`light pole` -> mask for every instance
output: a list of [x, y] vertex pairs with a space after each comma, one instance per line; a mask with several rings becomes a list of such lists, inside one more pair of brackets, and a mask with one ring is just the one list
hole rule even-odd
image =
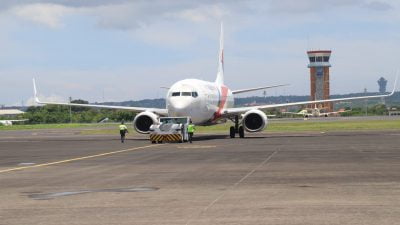
[[[69, 109], [70, 123], [72, 123], [72, 109], [70, 108], [72, 108], [70, 104]], [[69, 97], [69, 102], [71, 105], [72, 98], [73, 97]]]
[[[366, 98], [365, 103], [365, 116], [368, 116], [368, 101]], [[366, 96], [367, 94], [367, 88], [364, 88], [364, 92]]]

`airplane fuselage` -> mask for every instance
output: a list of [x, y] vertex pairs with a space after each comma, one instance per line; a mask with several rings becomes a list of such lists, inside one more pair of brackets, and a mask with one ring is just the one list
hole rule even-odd
[[0, 124], [4, 125], [5, 126], [11, 126], [12, 124], [12, 122], [7, 120], [0, 120]]
[[186, 79], [177, 82], [170, 87], [166, 97], [166, 103], [169, 116], [190, 116], [194, 124], [204, 125], [217, 123], [217, 122], [224, 110], [224, 109], [233, 107], [234, 101], [232, 91], [224, 85], [219, 85], [215, 82], [211, 82], [195, 79]]

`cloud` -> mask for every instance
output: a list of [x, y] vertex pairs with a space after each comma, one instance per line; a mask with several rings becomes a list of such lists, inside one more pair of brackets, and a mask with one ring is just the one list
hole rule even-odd
[[167, 26], [163, 26], [163, 24], [156, 24], [148, 28], [143, 29], [139, 29], [132, 33], [132, 38], [151, 45], [179, 49], [186, 48], [192, 44], [196, 41], [196, 35], [187, 35], [187, 32], [184, 30], [171, 27]]
[[[213, 1], [205, 1], [201, 3], [194, 1], [188, 1], [174, 0], [170, 1], [158, 0], [149, 1], [143, 0], [130, 1], [126, 0], [118, 0], [114, 1], [98, 0], [85, 1], [71, 0], [16, 0], [5, 3], [0, 6], [0, 11], [11, 11], [15, 16], [55, 28], [62, 24], [62, 17], [69, 12], [74, 12], [89, 16], [96, 17], [99, 27], [110, 29], [135, 29], [151, 23], [154, 21], [176, 18], [182, 18], [194, 20], [203, 20], [214, 13], [218, 13], [216, 7], [211, 7], [211, 12], [205, 15], [199, 15], [203, 12], [207, 12], [206, 8], [210, 5], [214, 5]], [[202, 8], [200, 13], [197, 8]]]
[[52, 4], [47, 4], [38, 3], [36, 4], [22, 5], [14, 7], [10, 11], [11, 13], [20, 18], [31, 21], [37, 23], [45, 25], [51, 28], [57, 28], [62, 26], [62, 18], [68, 13], [72, 11], [71, 9], [67, 7], [62, 5]]
[[378, 11], [386, 11], [394, 8], [393, 7], [393, 6], [386, 2], [374, 1], [370, 2], [368, 2], [364, 4], [364, 7], [370, 9]]
[[[175, 81], [189, 77], [214, 81], [217, 65], [219, 21], [224, 19], [225, 27], [226, 62], [225, 67], [227, 85], [234, 88], [243, 88], [255, 86], [260, 82], [264, 84], [292, 83], [285, 94], [308, 94], [309, 85], [306, 54], [307, 36], [311, 37], [312, 48], [316, 46], [333, 49], [332, 62], [332, 93], [343, 93], [361, 90], [365, 87], [374, 90], [378, 76], [384, 76], [389, 80], [392, 69], [397, 67], [396, 56], [399, 49], [399, 34], [395, 29], [400, 19], [400, 2], [378, 0], [278, 0], [217, 1], [213, 0], [196, 1], [192, 0], [118, 0], [114, 1], [98, 0], [15, 0], [0, 4], [0, 62], [0, 76], [4, 83], [16, 84], [18, 88], [8, 85], [0, 88], [0, 101], [7, 103], [31, 96], [31, 73], [39, 74], [42, 93], [55, 99], [66, 101], [68, 96], [79, 97], [91, 101], [102, 101], [103, 92], [106, 101], [164, 97], [165, 91], [156, 87], [170, 85]], [[26, 21], [55, 29], [48, 32], [36, 28], [26, 29]]]
[[185, 9], [181, 11], [174, 13], [169, 14], [169, 16], [179, 18], [190, 21], [197, 22], [203, 22], [211, 20], [219, 19], [219, 20], [229, 13], [229, 10], [222, 5], [220, 4], [215, 4], [217, 5], [212, 5], [200, 6], [196, 8], [193, 8]]
[[180, 20], [194, 22], [205, 22], [214, 19], [220, 19], [229, 12], [227, 5], [205, 1], [201, 3], [197, 3], [196, 1], [168, 1], [156, 0], [151, 2], [147, 1], [124, 2], [119, 4], [109, 5], [102, 5], [91, 8], [86, 8], [87, 13], [97, 18], [97, 26], [108, 29], [120, 29], [124, 30], [142, 28], [154, 23], [159, 22], [173, 21]]
[[322, 10], [327, 10], [331, 11], [336, 9], [351, 8], [366, 8], [379, 11], [391, 9], [392, 7], [389, 3], [381, 1], [359, 0], [326, 0], [322, 1], [318, 0], [304, 0], [300, 1], [296, 0], [281, 0], [279, 1], [269, 0], [267, 6], [267, 11], [274, 13], [297, 13], [301, 14], [312, 13], [318, 13]]
[[173, 21], [180, 20], [199, 23], [224, 19], [228, 17], [233, 19], [238, 18], [250, 17], [256, 14], [262, 14], [267, 16], [271, 14], [307, 14], [346, 8], [356, 8], [380, 11], [388, 10], [393, 8], [392, 3], [381, 0], [326, 0], [322, 1], [318, 0], [304, 0], [300, 1], [296, 0], [266, 0], [230, 1], [226, 0], [218, 1], [206, 0], [202, 1], [190, 0], [171, 0], [167, 1], [163, 0], [137, 0], [133, 1], [123, 0], [116, 0], [112, 1], [100, 0], [83, 1], [73, 0], [15, 0], [0, 6], [0, 10], [8, 9], [14, 12], [16, 16], [54, 28], [61, 26], [63, 17], [67, 14], [72, 12], [95, 18], [97, 26], [101, 28], [108, 29], [126, 30], [142, 28], [157, 22]]
[[37, 4], [54, 4], [67, 7], [73, 7], [77, 8], [82, 7], [94, 7], [104, 5], [109, 5], [120, 4], [125, 2], [129, 2], [129, 0], [111, 0], [113, 1], [107, 0], [83, 0], [85, 1], [79, 0], [12, 0], [10, 1], [2, 1], [0, 5], [0, 10], [6, 10], [14, 7], [18, 7], [26, 5]]

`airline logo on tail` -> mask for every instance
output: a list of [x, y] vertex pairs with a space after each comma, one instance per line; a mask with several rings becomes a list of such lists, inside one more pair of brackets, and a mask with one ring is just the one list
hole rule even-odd
[[223, 110], [227, 100], [228, 92], [229, 88], [224, 85], [223, 84], [220, 88], [220, 92], [218, 108], [217, 112], [214, 115], [213, 121], [221, 117], [222, 115], [222, 110]]

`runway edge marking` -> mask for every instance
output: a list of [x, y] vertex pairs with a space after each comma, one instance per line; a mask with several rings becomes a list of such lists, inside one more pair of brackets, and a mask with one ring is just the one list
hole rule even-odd
[[156, 147], [161, 145], [147, 145], [145, 146], [138, 147], [126, 149], [115, 151], [103, 153], [81, 157], [64, 160], [47, 163], [40, 164], [31, 166], [17, 167], [4, 170], [0, 170], [0, 173], [4, 173], [14, 171], [22, 170], [40, 167], [48, 166], [65, 163], [70, 162], [87, 159], [93, 158], [110, 155], [121, 153], [143, 149], [151, 147]]

